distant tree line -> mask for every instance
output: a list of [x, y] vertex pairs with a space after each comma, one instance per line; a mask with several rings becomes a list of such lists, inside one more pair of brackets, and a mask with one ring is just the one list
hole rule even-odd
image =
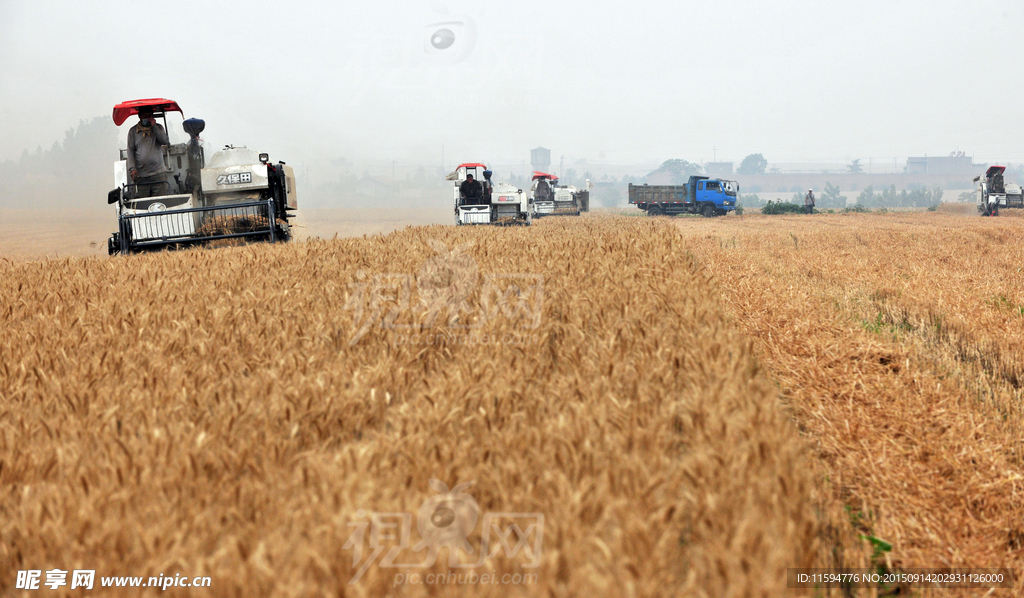
[[[877, 194], [871, 186], [864, 189], [856, 199], [856, 207], [863, 209], [880, 208], [891, 208], [930, 207], [941, 203], [943, 192], [941, 187], [925, 188], [914, 188], [897, 191], [896, 186], [893, 185]], [[815, 197], [815, 204], [817, 209], [847, 209], [848, 197], [841, 194], [839, 187], [827, 182], [823, 191]], [[772, 202], [774, 213], [783, 213], [790, 208], [778, 206], [782, 202], [801, 207], [805, 205], [806, 190], [795, 191], [790, 200]], [[740, 194], [739, 204], [750, 207], [764, 206], [768, 205], [755, 194]], [[961, 195], [961, 200], [973, 198], [972, 191]]]
[[929, 207], [940, 203], [943, 195], [943, 190], [939, 187], [897, 191], [896, 186], [892, 185], [880, 193], [875, 193], [872, 186], [866, 187], [857, 198], [857, 204], [869, 208], [910, 207]]
[[118, 130], [109, 117], [97, 117], [88, 121], [81, 121], [78, 127], [67, 130], [63, 142], [54, 142], [49, 149], [37, 148], [35, 152], [24, 151], [19, 159], [0, 162], [0, 206], [8, 208], [56, 207], [105, 205], [107, 192], [114, 187], [112, 165], [118, 158]]

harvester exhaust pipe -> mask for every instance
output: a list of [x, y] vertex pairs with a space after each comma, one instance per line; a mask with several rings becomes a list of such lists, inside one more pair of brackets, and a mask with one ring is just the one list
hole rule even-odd
[[205, 160], [202, 148], [199, 139], [199, 134], [203, 132], [205, 128], [205, 123], [202, 119], [191, 118], [183, 121], [183, 127], [185, 131], [190, 137], [187, 148], [187, 154], [188, 164], [185, 187], [188, 192], [199, 189], [201, 185], [201, 171], [205, 164]]

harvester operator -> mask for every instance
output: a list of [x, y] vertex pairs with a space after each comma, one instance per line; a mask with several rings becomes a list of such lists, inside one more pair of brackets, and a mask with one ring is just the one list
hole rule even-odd
[[1001, 172], [995, 172], [991, 178], [990, 188], [991, 192], [998, 193], [1005, 193], [1004, 181], [1003, 176]]
[[460, 186], [460, 192], [463, 198], [463, 203], [472, 205], [481, 203], [483, 193], [481, 185], [478, 181], [474, 180], [473, 174], [468, 174], [466, 179]]
[[169, 194], [169, 185], [166, 178], [167, 170], [164, 163], [164, 147], [170, 144], [165, 129], [153, 119], [153, 110], [149, 107], [143, 107], [138, 110], [139, 122], [129, 130], [127, 141], [128, 148], [127, 157], [128, 173], [136, 187], [134, 197], [151, 197]]
[[536, 192], [536, 199], [539, 201], [550, 201], [552, 193], [549, 183], [544, 179], [539, 179]]

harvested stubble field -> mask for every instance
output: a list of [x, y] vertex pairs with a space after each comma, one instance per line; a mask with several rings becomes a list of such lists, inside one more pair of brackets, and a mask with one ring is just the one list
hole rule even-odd
[[[831, 525], [803, 443], [778, 401], [778, 390], [753, 359], [751, 343], [726, 319], [717, 288], [669, 222], [591, 215], [583, 218], [547, 219], [530, 228], [418, 227], [378, 237], [100, 259], [70, 259], [28, 263], [0, 262], [0, 574], [6, 593], [19, 569], [95, 569], [98, 576], [211, 576], [213, 587], [168, 590], [186, 596], [579, 595], [784, 595], [786, 567], [828, 565], [843, 535]], [[523, 569], [537, 553], [498, 554], [475, 572], [537, 575], [517, 585], [401, 585], [372, 542], [388, 548], [400, 542], [371, 537], [348, 543], [370, 513], [418, 513], [438, 492], [434, 477], [450, 487], [465, 483], [480, 512], [543, 515], [542, 549], [535, 569]], [[413, 518], [411, 546], [397, 562], [424, 562], [426, 551], [412, 552], [422, 530]], [[487, 531], [481, 522], [468, 537], [475, 563]], [[509, 298], [507, 282], [518, 280], [542, 293]], [[476, 324], [473, 334], [492, 342], [471, 344], [452, 324]], [[448, 567], [445, 548], [435, 565], [413, 572], [469, 572]], [[366, 560], [373, 562], [357, 582], [350, 584]]]
[[[874, 555], [888, 567], [1013, 567], [1019, 580], [1024, 562], [1024, 450], [1022, 395], [1024, 376], [1024, 305], [1022, 213], [1005, 209], [998, 218], [965, 217], [961, 206], [943, 206], [937, 213], [853, 214], [676, 221], [696, 259], [714, 276], [733, 324], [756, 342], [757, 357], [779, 384], [789, 411], [818, 454], [819, 483], [838, 505], [844, 506], [855, 530], [891, 543], [892, 551]], [[950, 595], [981, 595], [977, 590], [961, 590]], [[997, 590], [988, 595], [1016, 595], [1010, 590]]]

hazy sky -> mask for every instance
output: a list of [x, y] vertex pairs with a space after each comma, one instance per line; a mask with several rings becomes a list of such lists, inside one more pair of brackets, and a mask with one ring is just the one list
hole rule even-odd
[[1023, 161], [1024, 3], [1020, 0], [815, 1], [605, 2], [555, 3], [537, 0], [270, 3], [174, 1], [159, 4], [97, 1], [0, 0], [0, 159], [15, 158], [26, 148], [47, 147], [82, 119], [109, 114], [115, 102], [143, 97], [170, 97], [208, 124], [205, 138], [214, 144], [235, 143], [308, 164], [335, 159], [440, 163], [442, 145], [448, 166], [457, 160], [520, 161], [538, 144], [570, 159], [644, 161], [678, 158], [734, 160], [758, 151], [774, 162], [808, 162], [946, 154], [958, 147], [979, 160]]

